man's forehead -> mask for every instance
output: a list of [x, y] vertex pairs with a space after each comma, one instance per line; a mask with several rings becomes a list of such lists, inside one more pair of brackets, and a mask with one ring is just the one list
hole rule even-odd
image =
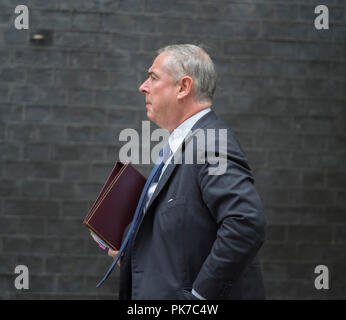
[[165, 51], [157, 56], [153, 62], [152, 66], [149, 68], [148, 72], [152, 72], [159, 71], [163, 69], [163, 63], [166, 57], [167, 53]]

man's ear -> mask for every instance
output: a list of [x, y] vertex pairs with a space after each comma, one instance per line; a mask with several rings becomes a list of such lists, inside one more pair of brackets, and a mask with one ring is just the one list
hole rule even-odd
[[177, 98], [179, 99], [183, 99], [189, 95], [192, 91], [193, 85], [193, 79], [189, 76], [183, 76], [179, 81], [178, 93]]

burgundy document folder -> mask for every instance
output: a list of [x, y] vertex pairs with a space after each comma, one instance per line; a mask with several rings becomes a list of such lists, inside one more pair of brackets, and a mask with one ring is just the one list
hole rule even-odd
[[118, 161], [115, 165], [111, 173], [97, 198], [88, 213], [83, 222], [91, 230], [99, 237], [110, 247], [114, 250], [119, 250], [121, 243], [124, 231], [127, 226], [132, 220], [134, 214], [143, 188], [145, 184], [146, 180], [130, 163], [122, 163]]

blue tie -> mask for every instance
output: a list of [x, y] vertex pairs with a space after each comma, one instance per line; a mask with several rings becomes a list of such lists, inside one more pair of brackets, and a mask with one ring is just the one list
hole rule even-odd
[[138, 224], [141, 220], [143, 213], [143, 209], [145, 202], [147, 193], [150, 186], [152, 182], [155, 182], [159, 180], [160, 174], [164, 165], [164, 161], [162, 161], [163, 150], [161, 148], [160, 153], [160, 157], [161, 161], [155, 165], [148, 178], [143, 188], [136, 210], [130, 227], [118, 253], [109, 269], [101, 281], [97, 284], [97, 288], [102, 285], [104, 281], [108, 278], [122, 254], [125, 251], [126, 247], [134, 233]]

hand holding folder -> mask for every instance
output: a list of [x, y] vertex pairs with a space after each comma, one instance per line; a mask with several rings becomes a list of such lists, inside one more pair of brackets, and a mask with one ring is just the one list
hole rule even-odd
[[[118, 161], [115, 165], [111, 173], [94, 203], [88, 213], [83, 222], [97, 237], [92, 237], [97, 241], [101, 243], [104, 248], [105, 243], [111, 249], [116, 251], [120, 249], [124, 231], [131, 221], [135, 212], [142, 190], [145, 184], [146, 180], [130, 163], [122, 163]], [[99, 238], [101, 241], [96, 240]]]

